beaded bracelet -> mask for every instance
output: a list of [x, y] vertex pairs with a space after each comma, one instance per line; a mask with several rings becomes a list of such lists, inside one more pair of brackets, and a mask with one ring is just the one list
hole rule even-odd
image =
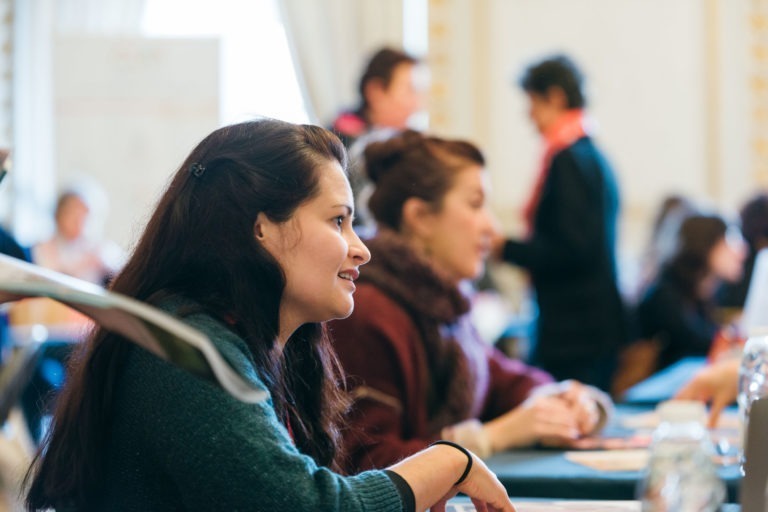
[[467, 449], [460, 445], [456, 443], [449, 441], [443, 440], [439, 440], [430, 444], [429, 446], [442, 445], [440, 444], [450, 446], [460, 451], [466, 455], [468, 459], [468, 461], [464, 471], [460, 477], [455, 483], [454, 486], [461, 484], [467, 477], [472, 469], [473, 461], [473, 456]]

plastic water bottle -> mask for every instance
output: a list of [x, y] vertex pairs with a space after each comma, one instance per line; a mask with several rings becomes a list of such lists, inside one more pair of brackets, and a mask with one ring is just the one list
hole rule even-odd
[[[746, 441], [744, 435], [748, 421], [752, 402], [757, 399], [768, 395], [768, 331], [760, 330], [752, 333], [745, 344], [739, 374], [739, 390], [738, 397], [739, 415], [741, 419], [742, 435], [742, 440]], [[744, 455], [746, 448], [743, 441], [740, 456], [742, 472], [745, 459]]]
[[638, 486], [638, 498], [642, 501], [642, 512], [713, 512], [719, 510], [725, 498], [725, 486], [718, 476], [712, 459], [714, 448], [704, 424], [706, 420], [706, 409], [702, 403], [690, 401], [669, 401], [661, 404], [657, 409], [661, 421], [654, 433], [650, 449], [650, 457], [644, 475]]

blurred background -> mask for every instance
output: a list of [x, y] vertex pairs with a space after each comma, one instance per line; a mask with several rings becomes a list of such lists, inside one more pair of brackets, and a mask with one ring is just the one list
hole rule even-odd
[[[25, 247], [51, 236], [57, 192], [78, 182], [102, 189], [101, 200], [92, 203], [92, 227], [129, 252], [160, 190], [195, 143], [217, 126], [259, 115], [328, 126], [338, 112], [356, 104], [358, 78], [369, 54], [386, 44], [423, 58], [430, 71], [428, 110], [416, 124], [441, 136], [469, 138], [486, 152], [492, 184], [491, 206], [506, 232], [514, 236], [522, 231], [521, 208], [532, 186], [542, 146], [527, 117], [525, 96], [515, 84], [521, 70], [529, 62], [551, 52], [568, 52], [587, 74], [590, 111], [599, 126], [596, 137], [617, 171], [622, 197], [620, 253], [622, 287], [631, 294], [642, 249], [648, 238], [652, 219], [662, 198], [676, 192], [734, 214], [743, 202], [768, 184], [768, 0], [41, 0], [0, 0], [0, 147], [12, 149], [13, 167], [0, 195], [0, 220]], [[514, 295], [516, 282], [508, 268], [495, 270]]]

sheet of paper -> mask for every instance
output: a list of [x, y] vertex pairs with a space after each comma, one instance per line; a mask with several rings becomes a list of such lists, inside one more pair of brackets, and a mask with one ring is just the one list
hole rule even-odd
[[649, 456], [649, 451], [646, 449], [626, 449], [628, 450], [570, 451], [565, 453], [566, 460], [598, 470], [603, 471], [637, 471], [642, 469], [646, 466]]
[[[517, 501], [513, 499], [513, 503], [518, 512], [562, 512], [566, 511], [581, 512], [638, 512], [641, 510], [640, 503], [636, 501], [549, 501], [533, 502]], [[475, 506], [470, 503], [449, 503], [447, 507], [447, 512], [476, 512]]]
[[[659, 425], [659, 415], [655, 412], [648, 412], [622, 416], [620, 421], [623, 428], [635, 430], [653, 430]], [[716, 426], [719, 429], [731, 429], [738, 430], [740, 421], [736, 412], [730, 411], [725, 411], [720, 417]]]

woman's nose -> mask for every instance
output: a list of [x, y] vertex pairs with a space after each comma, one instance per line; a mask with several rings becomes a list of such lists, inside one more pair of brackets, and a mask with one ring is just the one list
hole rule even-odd
[[367, 263], [371, 259], [371, 255], [369, 250], [356, 233], [353, 233], [352, 238], [349, 245], [349, 251], [352, 259], [358, 261], [358, 265], [363, 265]]

